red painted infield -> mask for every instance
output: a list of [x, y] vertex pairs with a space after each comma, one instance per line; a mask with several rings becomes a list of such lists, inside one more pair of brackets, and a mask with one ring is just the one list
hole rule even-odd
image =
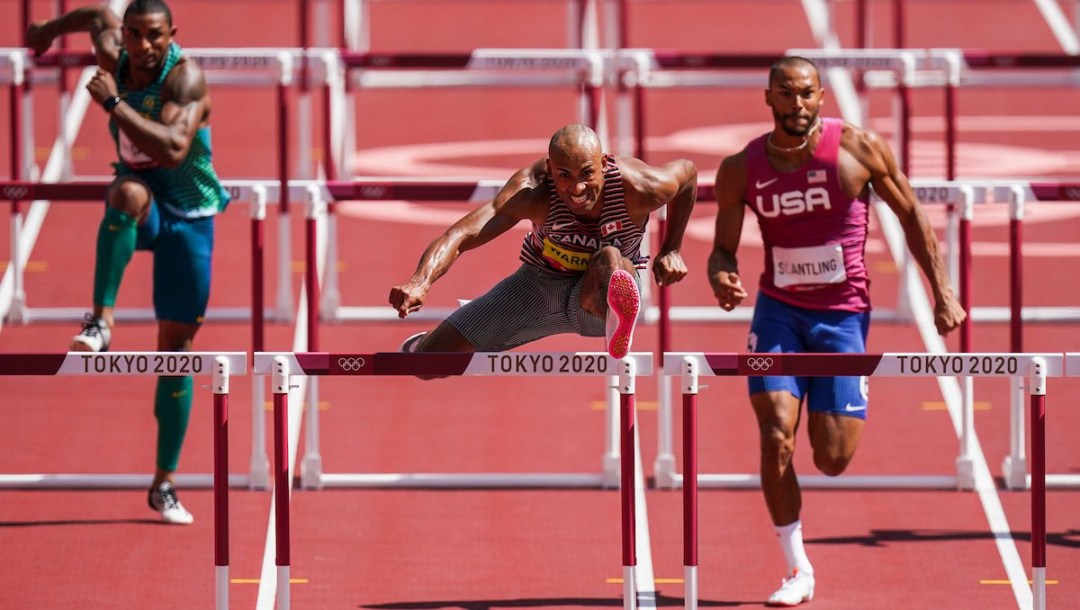
[[[614, 490], [295, 490], [292, 496], [292, 599], [296, 608], [613, 607], [620, 604], [619, 496]], [[593, 378], [451, 379], [424, 383], [397, 377], [321, 380], [320, 451], [325, 473], [600, 473], [604, 451], [604, 381]], [[163, 527], [145, 505], [145, 491], [0, 491], [0, 545], [19, 554], [0, 578], [5, 608], [206, 608], [214, 604], [212, 497], [207, 489], [180, 489], [197, 520], [191, 528]], [[1017, 605], [978, 494], [970, 492], [804, 490], [804, 537], [819, 580], [813, 608], [1011, 608]], [[475, 170], [477, 177], [501, 177], [540, 154], [553, 128], [576, 119], [576, 98], [570, 91], [505, 89], [371, 90], [358, 99], [358, 171], [400, 176], [421, 172], [411, 164], [424, 158], [437, 176]], [[1, 472], [148, 473], [154, 454], [150, 379], [0, 378]], [[1079, 168], [1080, 151], [1054, 130], [1071, 133], [1075, 91], [961, 90], [960, 175], [1068, 180]], [[475, 47], [566, 46], [564, 2], [374, 2], [372, 45], [379, 50], [461, 50]], [[757, 607], [778, 584], [784, 568], [759, 490], [700, 490], [700, 605]], [[630, 45], [693, 51], [766, 52], [815, 45], [800, 2], [667, 3], [631, 2]], [[870, 423], [849, 474], [954, 474], [958, 443], [934, 379], [873, 379]], [[391, 286], [409, 277], [423, 248], [465, 205], [416, 203], [391, 220], [376, 219], [367, 204], [341, 205], [339, 265], [343, 305], [384, 306]], [[647, 92], [650, 161], [693, 158], [705, 183], [744, 135], [768, 127], [760, 92], [742, 89], [678, 89]], [[910, 9], [910, 46], [1056, 51], [1035, 6], [995, 1], [973, 14], [970, 2], [913, 3]], [[92, 274], [91, 238], [101, 209], [92, 202], [53, 205], [34, 251], [26, 281], [29, 306], [80, 306], [87, 302]], [[273, 91], [216, 87], [213, 124], [216, 164], [226, 179], [274, 176]], [[698, 408], [701, 473], [753, 473], [757, 467], [756, 430], [742, 379], [704, 379]], [[1028, 206], [1025, 304], [1060, 307], [1075, 303], [1077, 215], [1046, 204]], [[292, 2], [259, 3], [270, 25], [238, 29], [254, 3], [174, 2], [180, 42], [190, 47], [294, 45]], [[259, 593], [262, 574], [273, 574], [274, 549], [266, 540], [271, 493], [265, 491], [231, 491], [231, 607], [273, 607]], [[661, 606], [682, 606], [681, 492], [652, 489], [646, 493], [651, 565]], [[1048, 608], [1080, 605], [1076, 490], [1048, 492]], [[477, 295], [515, 267], [522, 231], [515, 230], [464, 258], [432, 290], [429, 306], [448, 306]], [[211, 306], [240, 307], [249, 303], [248, 207], [239, 203], [219, 218]], [[976, 211], [973, 303], [981, 308], [1008, 304], [1005, 214], [980, 206]], [[1080, 384], [1072, 378], [1049, 381], [1047, 462], [1050, 473], [1080, 474], [1080, 462], [1069, 433], [1080, 419], [1069, 405]], [[1009, 451], [1007, 381], [978, 379], [975, 430], [992, 474]], [[714, 306], [703, 272], [711, 238], [712, 204], [700, 203], [682, 251], [692, 274], [670, 292], [675, 306]], [[331, 351], [391, 351], [426, 322], [322, 325], [320, 348]], [[916, 96], [915, 178], [941, 174], [940, 93], [919, 91]], [[679, 322], [672, 330], [673, 351], [741, 351], [747, 323]], [[247, 473], [251, 451], [251, 384], [246, 376], [232, 381], [229, 458], [234, 473]], [[3, 352], [60, 351], [76, 328], [72, 324], [5, 324], [0, 337]], [[209, 391], [200, 387], [180, 470], [206, 474], [213, 466]], [[75, 148], [79, 176], [105, 175], [111, 155], [100, 110], [91, 106]], [[658, 447], [657, 381], [638, 379], [639, 435], [645, 476], [652, 476]], [[1000, 490], [998, 497], [1024, 568], [1030, 574], [1030, 494]], [[869, 251], [875, 305], [883, 311], [896, 307], [896, 272], [875, 228]], [[1027, 351], [1075, 351], [1078, 333], [1074, 324], [1027, 324], [1024, 347]], [[249, 349], [248, 324], [209, 320], [195, 341], [198, 351]], [[870, 334], [870, 352], [925, 351], [913, 325], [876, 322]], [[129, 270], [120, 296], [125, 307], [150, 305], [150, 260], [142, 253]], [[130, 322], [117, 329], [114, 350], [148, 350], [154, 345], [154, 325]], [[1009, 351], [1008, 328], [998, 322], [976, 324], [973, 344], [980, 351]], [[54, 137], [53, 88], [42, 85], [35, 120], [39, 148]], [[563, 336], [537, 342], [528, 351], [600, 351], [602, 342]], [[744, 277], [755, 287], [762, 253], [748, 232], [741, 255]], [[270, 324], [265, 349], [289, 351], [295, 342], [292, 325]], [[871, 2], [878, 45], [888, 38], [886, 4]], [[642, 326], [635, 336], [635, 352], [657, 349], [656, 327]], [[795, 465], [801, 475], [816, 475], [802, 430]], [[841, 43], [850, 46], [851, 3], [838, 3]], [[871, 96], [883, 132], [890, 133], [888, 95]], [[545, 27], [483, 28], [492, 15]], [[267, 224], [267, 270], [274, 269], [276, 215]], [[304, 253], [299, 211], [293, 218], [292, 259]], [[0, 46], [19, 39], [10, 22], [0, 26]], [[1000, 117], [1033, 115], [1042, 121], [1001, 125]], [[0, 133], [0, 162], [7, 171], [9, 133]], [[290, 278], [297, 298], [302, 266], [297, 263]], [[7, 249], [10, 219], [4, 216], [0, 246]], [[52, 3], [34, 2], [35, 17], [49, 13]], [[14, 0], [0, 0], [2, 14], [16, 14]], [[377, 166], [391, 157], [401, 166]]]

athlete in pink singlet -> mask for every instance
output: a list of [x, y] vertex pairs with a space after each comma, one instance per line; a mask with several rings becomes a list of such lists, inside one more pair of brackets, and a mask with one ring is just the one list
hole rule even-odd
[[[746, 207], [757, 217], [765, 246], [765, 268], [761, 277], [747, 349], [752, 352], [863, 352], [869, 323], [869, 285], [865, 257], [870, 187], [899, 218], [910, 250], [929, 282], [935, 301], [935, 324], [942, 335], [957, 327], [967, 317], [951, 291], [936, 239], [923, 210], [884, 140], [874, 132], [818, 115], [824, 96], [817, 67], [804, 57], [786, 57], [773, 64], [764, 98], [774, 117], [774, 128], [722, 162], [716, 176], [715, 191], [718, 202], [715, 239], [707, 268], [717, 303], [729, 312], [748, 296], [739, 276], [736, 256]], [[803, 547], [800, 490], [792, 462], [802, 401], [807, 401], [808, 429], [816, 467], [829, 476], [839, 475], [846, 469], [858, 445], [866, 421], [867, 379], [855, 377], [769, 377], [748, 377], [750, 399], [759, 423], [762, 489], [788, 568], [780, 588], [766, 600], [769, 606], [794, 606], [810, 600], [814, 596], [815, 573]]]

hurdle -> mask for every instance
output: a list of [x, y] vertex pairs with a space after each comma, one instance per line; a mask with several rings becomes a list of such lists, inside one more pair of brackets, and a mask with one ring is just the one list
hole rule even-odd
[[[619, 477], [622, 538], [622, 560], [624, 609], [633, 610], [637, 604], [637, 576], [636, 501], [637, 490], [635, 397], [637, 376], [653, 374], [652, 353], [631, 353], [619, 361], [599, 352], [399, 353], [262, 352], [254, 354], [253, 375], [271, 375], [274, 402], [274, 506], [278, 609], [290, 608], [290, 533], [291, 460], [289, 456], [288, 405], [291, 376], [608, 376], [617, 375], [620, 400], [618, 440], [621, 455]], [[376, 475], [368, 474], [322, 475], [323, 484], [336, 487], [552, 487], [556, 486], [597, 487], [604, 480], [598, 475], [535, 474], [394, 474]]]
[[[696, 416], [700, 376], [758, 376], [762, 375], [831, 376], [841, 375], [915, 377], [962, 375], [986, 377], [1022, 376], [1030, 379], [1032, 462], [1031, 530], [1032, 542], [1032, 587], [1028, 589], [1025, 574], [1009, 573], [1014, 592], [1023, 608], [1026, 595], [1032, 595], [1035, 610], [1045, 610], [1046, 563], [1045, 474], [1045, 406], [1047, 377], [1061, 377], [1067, 369], [1061, 353], [965, 353], [943, 354], [899, 353], [868, 354], [719, 353], [664, 353], [663, 374], [672, 377], [679, 376], [682, 395], [685, 477], [683, 488], [685, 608], [697, 609], [698, 571], [697, 491], [699, 486], [720, 477], [698, 473]], [[980, 494], [992, 494], [995, 486], [981, 456], [976, 467]], [[838, 479], [849, 478], [859, 480], [862, 487], [876, 487], [888, 481], [884, 477], [839, 475]], [[738, 475], [729, 478], [745, 486], [760, 486], [760, 476]], [[798, 477], [802, 488], [817, 488], [819, 478]], [[1004, 530], [994, 532], [997, 536], [1011, 537], [1006, 523]]]
[[[215, 607], [219, 610], [228, 608], [229, 563], [228, 488], [245, 482], [229, 473], [228, 448], [228, 402], [230, 376], [247, 374], [246, 354], [239, 352], [123, 352], [101, 353], [70, 352], [56, 354], [0, 353], [0, 376], [150, 376], [173, 375], [211, 376], [211, 390], [213, 394], [214, 467], [211, 475], [176, 475], [177, 483], [185, 486], [212, 485], [214, 494]], [[0, 489], [115, 488], [149, 488], [152, 475], [23, 474], [0, 474]]]

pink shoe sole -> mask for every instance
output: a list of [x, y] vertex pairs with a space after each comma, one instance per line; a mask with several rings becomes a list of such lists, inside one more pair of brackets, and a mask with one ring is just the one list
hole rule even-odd
[[614, 358], [620, 359], [626, 356], [630, 349], [640, 307], [640, 296], [637, 284], [633, 276], [625, 270], [617, 270], [611, 275], [607, 295], [608, 310], [607, 319], [607, 346], [609, 355]]

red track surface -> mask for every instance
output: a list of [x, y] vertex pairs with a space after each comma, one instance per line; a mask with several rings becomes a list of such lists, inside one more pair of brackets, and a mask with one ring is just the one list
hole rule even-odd
[[[620, 571], [618, 496], [614, 491], [519, 490], [489, 491], [295, 490], [292, 499], [292, 599], [296, 608], [619, 607]], [[603, 444], [602, 388], [596, 379], [455, 379], [426, 383], [391, 378], [323, 380], [321, 453], [325, 472], [599, 472]], [[146, 507], [144, 491], [0, 491], [0, 545], [10, 556], [0, 581], [0, 608], [207, 608], [214, 604], [211, 491], [181, 490], [197, 521], [191, 528], [163, 527]], [[1016, 608], [1006, 578], [982, 508], [974, 492], [804, 491], [805, 539], [820, 580], [812, 608]], [[0, 378], [1, 472], [148, 472], [153, 460], [152, 380]], [[481, 168], [477, 177], [500, 177], [539, 154], [553, 128], [576, 119], [575, 97], [566, 91], [493, 90], [366, 91], [357, 106], [359, 151], [432, 143], [490, 142], [490, 153], [455, 152], [444, 162]], [[960, 131], [960, 175], [965, 177], [1018, 175], [1052, 180], [1076, 177], [1075, 90], [961, 91], [960, 115], [984, 127]], [[466, 50], [476, 47], [565, 47], [563, 2], [486, 2], [375, 2], [372, 44], [376, 50]], [[694, 51], [771, 52], [815, 45], [799, 1], [634, 3], [629, 45]], [[784, 568], [758, 491], [702, 490], [700, 594], [702, 607], [760, 606]], [[873, 382], [873, 414], [851, 474], [953, 474], [957, 443], [946, 413], [927, 404], [942, 400], [933, 379], [880, 379]], [[429, 205], [395, 221], [373, 221], [346, 205], [340, 225], [343, 304], [382, 305], [391, 286], [409, 276], [421, 249], [443, 228], [422, 219], [461, 206]], [[1057, 51], [1057, 47], [1032, 2], [913, 2], [908, 14], [908, 46]], [[708, 182], [725, 150], [686, 151], [677, 137], [707, 127], [767, 123], [758, 90], [650, 91], [647, 125], [652, 162], [688, 155]], [[54, 204], [31, 259], [38, 270], [26, 276], [30, 306], [79, 306], [88, 302], [99, 204]], [[210, 2], [173, 2], [180, 41], [188, 47], [295, 46], [295, 2]], [[232, 179], [274, 176], [272, 91], [213, 89], [215, 158], [221, 174]], [[700, 398], [701, 472], [755, 472], [756, 433], [741, 380], [711, 380]], [[231, 543], [231, 608], [254, 607], [262, 567], [270, 494], [266, 491], [231, 492]], [[1048, 496], [1048, 606], [1080, 607], [1080, 493], [1051, 490]], [[212, 306], [241, 306], [248, 301], [247, 208], [238, 205], [219, 219]], [[432, 292], [432, 306], [475, 296], [515, 266], [519, 232], [462, 259]], [[975, 259], [975, 306], [1004, 306], [1007, 298], [1006, 229], [999, 212], [979, 209], [973, 238], [986, 249]], [[647, 502], [654, 572], [658, 579], [681, 578], [681, 498], [675, 491], [649, 491]], [[1077, 295], [1076, 252], [1026, 257], [1025, 302], [1030, 305], [1074, 305]], [[1073, 431], [1080, 419], [1071, 406], [1078, 382], [1054, 379], [1049, 383], [1048, 471], [1080, 473]], [[992, 473], [1009, 450], [1006, 383], [978, 380], [976, 429]], [[323, 327], [322, 350], [387, 351], [424, 325], [402, 322]], [[702, 203], [684, 252], [692, 276], [671, 292], [675, 305], [712, 305], [703, 272], [713, 210]], [[1050, 250], [1075, 242], [1080, 221], [1048, 204], [1030, 206], [1024, 245]], [[745, 324], [676, 324], [671, 345], [678, 351], [739, 351], [744, 344]], [[70, 325], [5, 325], [0, 340], [2, 352], [62, 351], [73, 330]], [[210, 392], [200, 390], [181, 470], [201, 474], [212, 470]], [[92, 106], [76, 146], [78, 175], [105, 175], [111, 155], [102, 117]], [[250, 387], [245, 377], [233, 382], [230, 459], [234, 472], [246, 472], [250, 446]], [[999, 496], [1025, 566], [1030, 566], [1029, 493], [1001, 491]], [[641, 450], [647, 475], [656, 452], [656, 383], [642, 378], [639, 382]], [[197, 338], [197, 350], [243, 350], [251, 344], [247, 324], [209, 322]], [[1076, 325], [1027, 325], [1026, 351], [1077, 351]], [[879, 323], [871, 331], [870, 351], [924, 351], [912, 326]], [[915, 177], [942, 175], [940, 130], [915, 130]], [[124, 306], [149, 306], [149, 259], [142, 254], [129, 271], [120, 297]], [[886, 309], [895, 304], [895, 273], [884, 251], [871, 253], [875, 303]], [[35, 112], [38, 147], [55, 137], [54, 90], [41, 87]], [[151, 349], [154, 325], [133, 323], [118, 327], [114, 350]], [[980, 323], [975, 330], [976, 350], [1009, 351], [1007, 327]], [[16, 1], [0, 0], [0, 46], [17, 45]], [[1066, 160], [1043, 171], [1009, 172], [1034, 151], [1050, 151]], [[871, 2], [876, 46], [891, 45], [888, 3]], [[530, 350], [598, 350], [600, 345], [569, 336], [536, 343]], [[1042, 116], [1060, 132], [1024, 131], [997, 117]], [[940, 95], [919, 91], [914, 114], [939, 120]], [[293, 328], [271, 325], [265, 348], [291, 351]], [[682, 584], [660, 581], [657, 606], [682, 605]], [[743, 274], [756, 278], [761, 249], [746, 245]], [[641, 328], [635, 351], [656, 349], [654, 328]], [[852, 2], [838, 4], [838, 29], [850, 32]], [[816, 475], [802, 435], [798, 472]], [[989, 145], [998, 164], [992, 168], [973, 162]], [[885, 94], [873, 95], [875, 117], [889, 112]], [[0, 131], [0, 161], [6, 172], [9, 133]], [[294, 219], [294, 259], [303, 253], [299, 220]], [[34, 2], [35, 18], [49, 14], [52, 2]], [[487, 27], [492, 19], [512, 21], [515, 27]], [[9, 229], [4, 219], [0, 246], [6, 249]], [[265, 15], [250, 28], [253, 9]]]

